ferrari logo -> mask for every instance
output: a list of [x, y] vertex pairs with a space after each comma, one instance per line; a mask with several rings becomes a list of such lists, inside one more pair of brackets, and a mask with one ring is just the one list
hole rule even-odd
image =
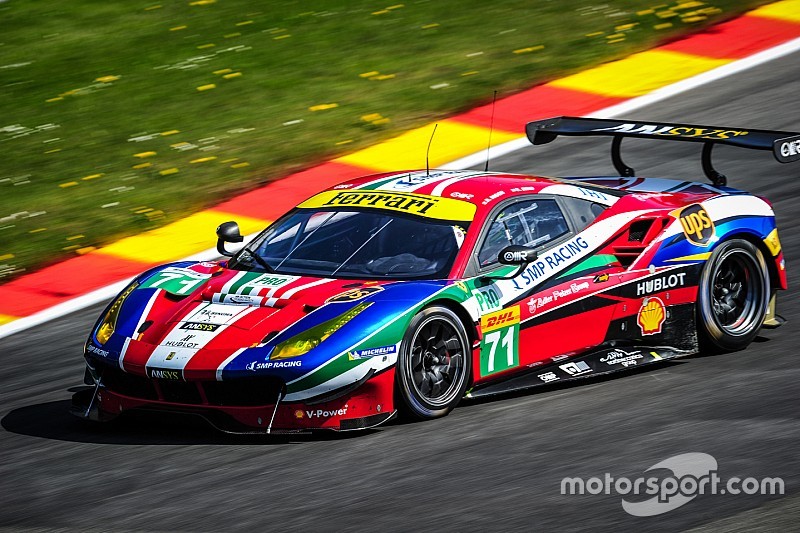
[[643, 335], [652, 335], [661, 333], [663, 324], [666, 318], [666, 310], [663, 301], [657, 297], [645, 298], [638, 313], [637, 322], [641, 330]]

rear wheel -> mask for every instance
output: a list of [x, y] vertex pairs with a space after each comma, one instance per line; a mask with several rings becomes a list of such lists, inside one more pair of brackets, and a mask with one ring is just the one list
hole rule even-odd
[[757, 247], [748, 241], [740, 239], [732, 239], [719, 245], [703, 269], [700, 280], [697, 305], [698, 311], [698, 331], [706, 347], [726, 351], [734, 351], [746, 348], [759, 332], [765, 317], [769, 295], [769, 280], [765, 260]]
[[454, 312], [443, 306], [432, 306], [421, 311], [413, 318], [401, 345], [396, 374], [396, 385], [401, 412], [417, 419], [430, 419], [444, 416], [452, 410], [463, 396], [467, 388], [471, 367], [471, 359], [469, 338], [462, 322]]

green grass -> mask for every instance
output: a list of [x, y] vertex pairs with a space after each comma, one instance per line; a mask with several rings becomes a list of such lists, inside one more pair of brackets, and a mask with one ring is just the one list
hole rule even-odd
[[[255, 2], [243, 0], [185, 1], [11, 0], [0, 4], [0, 150], [0, 278], [9, 277], [175, 220], [229, 196], [303, 168], [486, 101], [496, 88], [501, 97], [546, 80], [637, 51], [761, 4], [764, 0], [722, 0], [675, 3], [629, 0], [602, 3], [585, 0], [410, 1], [398, 5], [376, 1], [309, 1]], [[376, 113], [387, 120], [372, 121], [361, 118]], [[327, 109], [312, 111], [321, 104], [337, 104]], [[155, 151], [149, 158], [134, 155]]]

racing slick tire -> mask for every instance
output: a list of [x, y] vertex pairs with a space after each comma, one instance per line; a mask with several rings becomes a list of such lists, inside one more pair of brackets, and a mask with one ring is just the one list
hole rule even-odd
[[698, 314], [698, 331], [702, 347], [717, 351], [736, 351], [746, 348], [757, 335], [765, 318], [769, 297], [769, 277], [764, 257], [758, 248], [749, 241], [741, 239], [731, 239], [720, 244], [711, 255], [701, 274], [698, 290], [697, 308]]
[[471, 374], [471, 346], [468, 335], [462, 322], [454, 312], [444, 306], [431, 306], [420, 311], [411, 321], [402, 342], [395, 375], [398, 410], [405, 418], [424, 420], [445, 416], [454, 408], [465, 394]]

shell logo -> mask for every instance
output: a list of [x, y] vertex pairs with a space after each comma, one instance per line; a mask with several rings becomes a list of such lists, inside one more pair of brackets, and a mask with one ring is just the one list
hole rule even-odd
[[643, 300], [642, 305], [638, 313], [637, 322], [641, 330], [643, 335], [652, 335], [661, 333], [663, 324], [666, 318], [666, 310], [663, 301], [657, 297], [651, 297]]
[[295, 418], [300, 419], [304, 418], [304, 414], [302, 410], [296, 410], [294, 413]]

